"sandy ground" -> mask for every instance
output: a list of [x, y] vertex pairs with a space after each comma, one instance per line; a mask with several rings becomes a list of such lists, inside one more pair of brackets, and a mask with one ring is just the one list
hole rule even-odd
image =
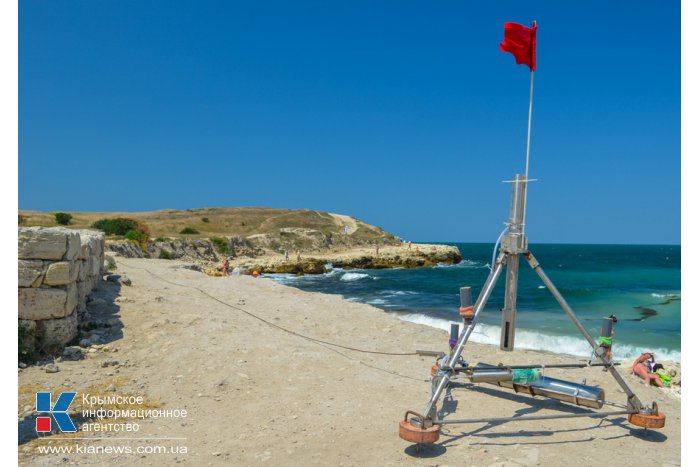
[[[645, 404], [656, 400], [667, 417], [665, 429], [647, 432], [629, 425], [625, 416], [444, 426], [438, 444], [419, 450], [398, 437], [398, 423], [407, 409], [422, 411], [428, 394], [431, 357], [373, 355], [320, 344], [276, 328], [246, 314], [244, 310], [295, 332], [350, 347], [389, 352], [412, 352], [416, 349], [446, 350], [447, 338], [445, 332], [398, 320], [371, 306], [350, 302], [336, 296], [304, 292], [263, 278], [239, 277], [215, 278], [184, 268], [176, 261], [119, 258], [118, 273], [129, 275], [132, 286], [104, 283], [95, 295], [105, 300], [91, 306], [95, 319], [112, 323], [104, 335], [107, 343], [86, 350], [83, 360], [58, 362], [59, 373], [48, 373], [35, 365], [19, 372], [19, 462], [34, 465], [78, 464], [193, 465], [482, 465], [502, 466], [535, 465], [613, 466], [680, 465], [680, 398], [671, 392], [645, 386], [622, 367], [624, 377]], [[138, 423], [139, 432], [81, 432], [77, 434], [53, 434], [35, 439], [32, 410], [34, 391], [41, 390], [73, 390], [95, 396], [126, 395], [143, 396], [145, 405], [126, 408], [157, 407], [164, 410], [187, 410], [187, 417], [106, 421], [102, 423]], [[581, 412], [580, 408], [552, 400], [505, 392], [484, 384], [473, 389], [455, 388], [441, 410], [446, 417], [457, 418]], [[570, 358], [525, 351], [502, 353], [496, 347], [468, 344], [464, 357], [470, 362], [545, 363], [572, 362]], [[605, 387], [607, 399], [622, 403], [626, 399], [610, 375], [596, 368], [546, 372], [546, 375]], [[87, 448], [128, 446], [134, 453], [74, 453], [40, 454], [40, 448], [50, 446]], [[160, 454], [135, 452], [160, 448], [170, 450]], [[76, 402], [69, 413], [86, 406]], [[233, 309], [201, 292], [237, 307]], [[186, 447], [187, 454], [173, 453]]]

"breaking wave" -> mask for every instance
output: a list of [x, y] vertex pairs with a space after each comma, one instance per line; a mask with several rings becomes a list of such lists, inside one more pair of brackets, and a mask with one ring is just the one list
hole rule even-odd
[[[591, 356], [591, 346], [582, 338], [549, 334], [525, 329], [517, 329], [516, 349], [536, 350], [587, 358]], [[613, 349], [614, 360], [634, 359], [644, 352], [650, 351], [655, 354], [656, 360], [681, 362], [681, 352], [662, 348], [644, 348], [636, 346], [616, 343]], [[389, 313], [402, 320], [443, 330], [449, 333], [451, 324], [463, 324], [459, 322], [438, 318], [416, 313]], [[501, 327], [492, 325], [478, 324], [469, 339], [478, 343], [490, 345], [500, 345]]]

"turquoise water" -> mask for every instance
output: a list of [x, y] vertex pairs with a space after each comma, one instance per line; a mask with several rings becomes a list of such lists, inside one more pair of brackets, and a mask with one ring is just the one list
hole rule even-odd
[[[601, 245], [533, 245], [529, 247], [545, 271], [591, 334], [598, 337], [602, 318], [614, 313], [619, 319], [615, 329], [613, 353], [615, 358], [634, 358], [644, 351], [653, 351], [658, 360], [681, 360], [681, 246]], [[413, 269], [357, 270], [347, 271], [332, 268], [327, 274], [299, 276], [280, 274], [267, 275], [276, 281], [310, 291], [339, 294], [350, 300], [371, 304], [402, 319], [448, 330], [450, 322], [459, 322], [459, 287], [471, 285], [474, 301], [489, 273], [493, 245], [456, 243], [464, 259], [461, 264]], [[568, 317], [526, 262], [522, 259], [520, 264], [517, 325], [515, 347], [544, 350], [579, 356], [590, 356], [590, 348]], [[500, 337], [501, 309], [503, 305], [505, 275], [502, 274], [473, 335], [473, 341], [497, 345]]]

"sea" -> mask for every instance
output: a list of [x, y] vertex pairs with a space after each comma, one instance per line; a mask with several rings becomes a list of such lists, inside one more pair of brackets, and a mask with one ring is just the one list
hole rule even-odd
[[[596, 245], [530, 244], [530, 248], [544, 270], [589, 332], [597, 339], [603, 318], [613, 314], [617, 317], [613, 345], [613, 359], [635, 358], [645, 351], [653, 352], [657, 361], [681, 361], [681, 245]], [[328, 273], [316, 275], [266, 274], [275, 281], [307, 291], [338, 294], [349, 300], [370, 304], [399, 319], [449, 331], [451, 323], [462, 323], [458, 313], [460, 287], [471, 286], [474, 302], [483, 286], [492, 265], [494, 245], [481, 243], [447, 243], [458, 247], [463, 258], [459, 264], [409, 269], [365, 269], [345, 270], [326, 265]], [[518, 288], [515, 348], [538, 350], [586, 358], [592, 354], [590, 346], [527, 262], [521, 258]], [[499, 280], [470, 339], [483, 344], [499, 345], [501, 314], [503, 308], [505, 272]]]

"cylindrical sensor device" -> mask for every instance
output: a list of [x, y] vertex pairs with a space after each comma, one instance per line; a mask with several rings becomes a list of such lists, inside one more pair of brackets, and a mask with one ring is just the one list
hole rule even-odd
[[472, 306], [473, 304], [472, 300], [471, 287], [466, 286], [468, 287], [461, 287], [460, 290], [460, 305], [461, 307], [465, 307]]
[[[485, 382], [512, 389], [517, 393], [525, 393], [535, 396], [542, 396], [551, 398], [581, 406], [599, 409], [603, 406], [605, 398], [605, 391], [601, 388], [585, 385], [547, 377], [542, 377], [537, 380], [527, 384], [519, 384], [507, 379], [505, 373], [509, 373], [512, 379], [512, 373], [506, 369], [483, 363], [478, 363], [475, 368], [481, 371], [474, 371], [474, 375], [469, 379], [473, 382]], [[471, 378], [480, 378], [482, 370], [484, 381], [479, 381]]]
[[495, 369], [493, 370], [488, 370], [474, 371], [472, 374], [468, 375], [470, 382], [475, 383], [489, 383], [508, 382], [512, 381], [513, 375], [509, 370], [505, 369]]
[[451, 324], [450, 335], [449, 344], [451, 350], [456, 344], [459, 336], [459, 324], [453, 324], [455, 323]]
[[460, 307], [459, 311], [460, 315], [464, 320], [468, 322], [472, 320], [474, 316], [474, 309], [472, 300], [471, 287], [460, 287]]

